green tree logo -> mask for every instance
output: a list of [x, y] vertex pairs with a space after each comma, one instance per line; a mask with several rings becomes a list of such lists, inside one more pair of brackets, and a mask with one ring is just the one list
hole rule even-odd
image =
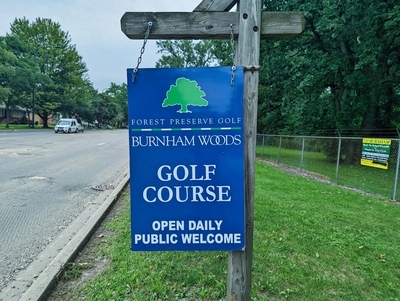
[[183, 113], [191, 113], [191, 111], [187, 109], [189, 105], [196, 106], [208, 106], [208, 101], [202, 97], [206, 95], [204, 91], [201, 90], [201, 88], [196, 81], [182, 77], [177, 79], [175, 85], [171, 85], [169, 90], [167, 91], [166, 96], [162, 104], [162, 107], [180, 105], [180, 109], [176, 112]]

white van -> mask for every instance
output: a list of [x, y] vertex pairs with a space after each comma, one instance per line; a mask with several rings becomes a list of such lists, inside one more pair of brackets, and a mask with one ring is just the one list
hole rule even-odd
[[68, 118], [67, 119], [63, 118], [58, 121], [54, 128], [55, 132], [55, 133], [62, 132], [66, 133], [70, 133], [72, 132], [77, 133], [79, 129], [77, 120]]

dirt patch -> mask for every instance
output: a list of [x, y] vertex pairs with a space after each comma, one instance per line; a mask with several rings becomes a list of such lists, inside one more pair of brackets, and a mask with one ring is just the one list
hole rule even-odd
[[70, 297], [70, 292], [79, 285], [90, 280], [97, 275], [106, 269], [109, 265], [108, 259], [104, 257], [100, 254], [99, 249], [105, 244], [107, 244], [107, 238], [115, 234], [109, 231], [105, 228], [105, 224], [116, 216], [120, 211], [129, 209], [126, 200], [129, 196], [129, 186], [124, 188], [124, 189], [107, 215], [83, 249], [78, 254], [74, 260], [68, 264], [64, 273], [60, 276], [56, 285], [46, 300], [49, 301], [75, 301], [77, 297]]
[[264, 163], [275, 167], [284, 171], [288, 173], [297, 175], [314, 180], [320, 182], [328, 183], [329, 184], [333, 184], [333, 182], [331, 182], [330, 178], [324, 175], [309, 171], [303, 170], [302, 169], [287, 165], [283, 164], [279, 164], [275, 162], [266, 160], [261, 160], [261, 159], [257, 161], [259, 161]]

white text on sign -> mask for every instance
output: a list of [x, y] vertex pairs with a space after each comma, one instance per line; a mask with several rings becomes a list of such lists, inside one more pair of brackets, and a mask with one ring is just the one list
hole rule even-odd
[[[174, 200], [181, 203], [188, 202], [230, 202], [231, 198], [230, 193], [231, 187], [227, 185], [211, 185], [207, 186], [197, 185], [185, 185], [183, 186], [177, 185], [175, 186], [163, 186], [159, 187], [153, 186], [148, 186], [144, 189], [142, 194], [143, 200], [149, 203], [161, 202], [166, 203], [170, 202]], [[180, 182], [185, 181], [211, 181], [213, 176], [215, 176], [217, 167], [216, 164], [206, 164], [201, 167], [197, 165], [178, 165], [173, 167], [168, 165], [163, 165], [158, 168], [157, 173], [158, 179], [163, 182], [169, 182], [173, 180]]]
[[[187, 244], [241, 244], [241, 233], [221, 233], [222, 229], [223, 220], [163, 220], [159, 221], [157, 220], [152, 222], [152, 230], [158, 233], [146, 234], [134, 234], [134, 244], [142, 244], [146, 245], [151, 244], [172, 244], [172, 245], [180, 243]], [[185, 231], [187, 233], [181, 233]], [[161, 233], [163, 232], [169, 232], [167, 233]], [[176, 233], [170, 233], [172, 232], [178, 232]]]

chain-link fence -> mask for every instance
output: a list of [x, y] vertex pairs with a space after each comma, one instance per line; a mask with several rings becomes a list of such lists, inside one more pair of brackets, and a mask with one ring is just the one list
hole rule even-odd
[[298, 168], [300, 172], [311, 174], [337, 184], [390, 198], [394, 200], [400, 199], [398, 188], [399, 154], [399, 139], [380, 139], [353, 137], [325, 137], [272, 135], [258, 134], [257, 139], [257, 157], [278, 164], [287, 165]]

